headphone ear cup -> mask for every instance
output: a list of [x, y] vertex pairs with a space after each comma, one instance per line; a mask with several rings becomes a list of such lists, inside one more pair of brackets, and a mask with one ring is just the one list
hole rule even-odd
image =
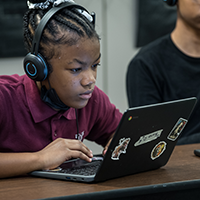
[[28, 53], [24, 59], [24, 70], [28, 77], [35, 81], [41, 81], [45, 80], [48, 74], [48, 70], [47, 65], [42, 55], [41, 54], [35, 55], [31, 53]]
[[169, 5], [169, 6], [173, 6], [176, 5], [177, 1], [178, 0], [165, 0], [163, 1]]

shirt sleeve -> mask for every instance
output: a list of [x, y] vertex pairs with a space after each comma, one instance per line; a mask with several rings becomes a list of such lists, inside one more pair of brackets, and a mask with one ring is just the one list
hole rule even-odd
[[94, 141], [99, 144], [103, 146], [105, 146], [107, 143], [110, 137], [115, 131], [121, 119], [122, 115], [122, 113], [117, 109], [115, 105], [111, 103], [108, 97], [104, 92], [97, 88], [96, 87], [97, 92], [96, 93], [95, 102], [93, 110], [93, 113], [95, 113], [94, 117], [96, 117], [96, 119], [93, 127], [90, 132], [90, 133], [86, 138], [89, 140]]
[[[6, 110], [5, 112], [6, 106], [6, 102], [5, 95], [4, 95], [2, 90], [1, 89], [1, 82], [0, 85], [0, 127], [2, 127], [1, 124], [5, 123], [5, 116]], [[1, 133], [1, 129], [0, 131]]]

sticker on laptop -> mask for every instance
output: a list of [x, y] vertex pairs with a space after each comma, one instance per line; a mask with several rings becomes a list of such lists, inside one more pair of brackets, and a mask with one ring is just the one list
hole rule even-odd
[[154, 160], [159, 157], [160, 157], [161, 154], [165, 151], [167, 143], [166, 145], [166, 142], [162, 141], [158, 143], [153, 149], [151, 153], [151, 159]]
[[134, 144], [134, 146], [138, 146], [152, 141], [156, 139], [161, 136], [161, 134], [163, 130], [164, 129], [159, 130], [154, 132], [140, 137], [138, 141]]
[[185, 126], [187, 122], [188, 121], [182, 118], [180, 118], [177, 123], [176, 123], [174, 127], [170, 133], [167, 138], [170, 140], [175, 141], [181, 133]]
[[119, 145], [114, 148], [116, 149], [112, 152], [111, 159], [114, 160], [119, 160], [119, 158], [122, 152], [124, 155], [126, 152], [126, 150], [131, 139], [129, 138], [122, 138], [121, 140], [120, 138]]

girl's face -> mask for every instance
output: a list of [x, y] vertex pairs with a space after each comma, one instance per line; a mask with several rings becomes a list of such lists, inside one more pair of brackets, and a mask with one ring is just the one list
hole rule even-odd
[[[97, 68], [100, 62], [100, 45], [98, 40], [94, 38], [95, 39], [81, 39], [77, 44], [72, 46], [62, 45], [55, 47], [58, 52], [58, 56], [55, 56], [49, 61], [53, 68], [53, 72], [49, 74], [49, 80], [52, 88], [54, 88], [61, 101], [66, 105], [70, 107], [77, 108], [77, 109], [85, 107], [92, 95], [96, 81], [97, 72]], [[49, 87], [48, 80], [44, 80], [42, 84], [46, 86], [47, 90]]]

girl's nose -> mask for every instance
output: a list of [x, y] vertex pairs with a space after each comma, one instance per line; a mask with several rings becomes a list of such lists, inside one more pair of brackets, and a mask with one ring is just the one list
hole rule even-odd
[[92, 70], [86, 70], [88, 71], [84, 73], [81, 83], [83, 86], [89, 86], [96, 83], [96, 72]]

